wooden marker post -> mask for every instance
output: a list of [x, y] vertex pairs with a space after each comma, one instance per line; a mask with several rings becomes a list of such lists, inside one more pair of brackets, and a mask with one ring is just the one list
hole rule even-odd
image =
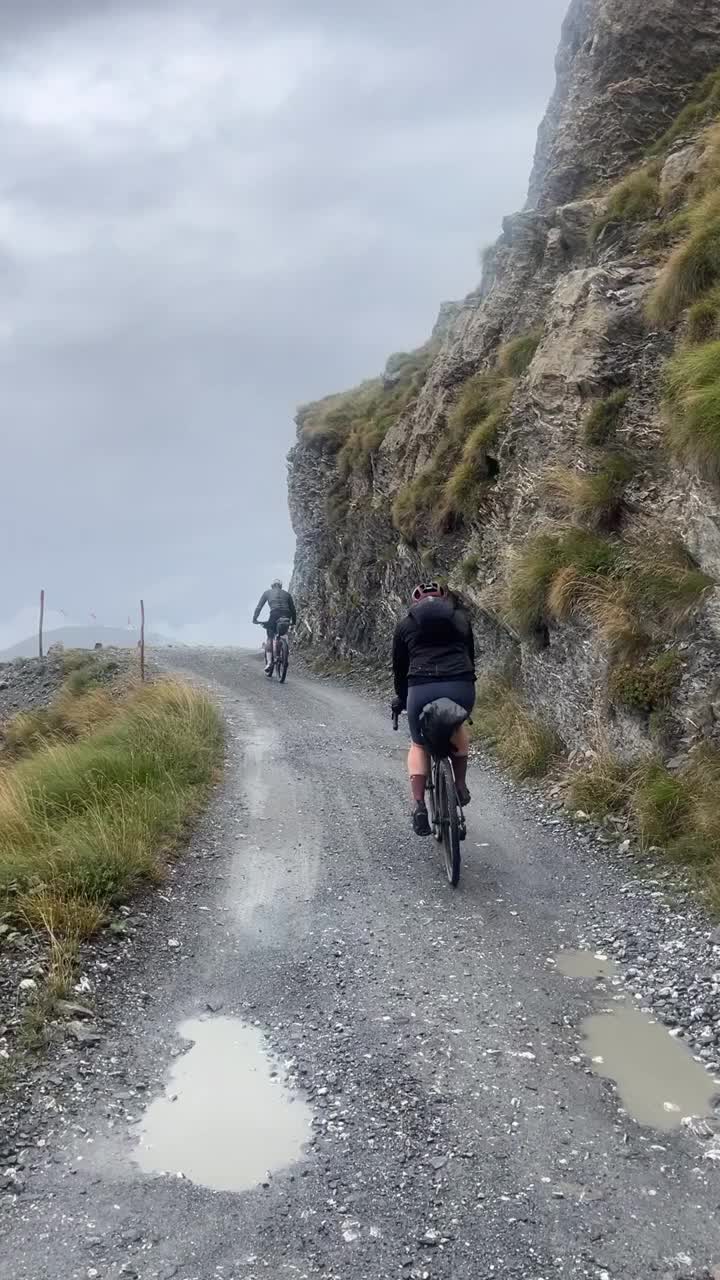
[[141, 622], [140, 645], [140, 671], [141, 681], [145, 681], [145, 615], [144, 602], [141, 598], [140, 605]]
[[40, 593], [39, 635], [39, 656], [41, 660], [44, 656], [43, 649], [43, 633], [44, 615], [45, 593], [43, 588]]

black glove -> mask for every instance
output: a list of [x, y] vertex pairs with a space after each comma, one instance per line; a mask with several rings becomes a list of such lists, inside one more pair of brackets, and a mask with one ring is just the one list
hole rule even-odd
[[405, 700], [398, 696], [395, 696], [392, 701], [391, 708], [393, 715], [399, 716], [406, 709]]

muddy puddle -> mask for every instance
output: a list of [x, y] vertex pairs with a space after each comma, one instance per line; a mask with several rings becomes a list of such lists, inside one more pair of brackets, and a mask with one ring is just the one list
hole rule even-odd
[[[584, 1020], [581, 1027], [586, 1052], [594, 1074], [614, 1082], [624, 1108], [640, 1124], [668, 1132], [680, 1127], [684, 1117], [705, 1117], [713, 1114], [713, 1103], [717, 1096], [718, 1087], [699, 1062], [694, 1059], [682, 1042], [672, 1037], [664, 1026], [639, 1010], [618, 994], [613, 1008], [592, 1015]], [[614, 962], [600, 953], [566, 950], [554, 956], [557, 970], [569, 978], [605, 980], [617, 977], [618, 969]]]
[[711, 1077], [678, 1040], [670, 1036], [665, 1027], [629, 1005], [619, 1005], [616, 1009], [588, 1017], [582, 1027], [587, 1052], [594, 1072], [604, 1078], [614, 1081], [624, 1107], [637, 1122], [664, 1131], [670, 1131], [679, 1127], [684, 1117], [703, 1117], [713, 1114], [713, 1100], [717, 1093], [717, 1087]]
[[301, 1100], [291, 1095], [265, 1049], [262, 1032], [230, 1017], [189, 1020], [180, 1026], [178, 1033], [192, 1045], [173, 1065], [165, 1094], [151, 1102], [140, 1128], [140, 1139], [133, 1158], [146, 1173], [179, 1175], [214, 1190], [238, 1192], [252, 1188], [299, 1159], [310, 1132], [311, 1109]]
[[617, 970], [616, 966], [612, 960], [602, 954], [584, 950], [568, 950], [557, 953], [555, 963], [558, 971], [567, 977], [574, 978], [600, 979], [611, 977], [616, 974]]

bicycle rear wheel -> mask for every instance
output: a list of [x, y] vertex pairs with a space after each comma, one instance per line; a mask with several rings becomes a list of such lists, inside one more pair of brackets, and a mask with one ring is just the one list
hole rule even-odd
[[446, 872], [449, 883], [455, 888], [458, 884], [460, 876], [460, 830], [458, 816], [458, 804], [452, 767], [449, 760], [445, 759], [440, 762], [438, 770], [438, 807], [442, 830], [442, 839]]
[[289, 662], [289, 647], [285, 639], [281, 638], [278, 645], [279, 650], [277, 666], [277, 674], [281, 683], [285, 682], [287, 674]]

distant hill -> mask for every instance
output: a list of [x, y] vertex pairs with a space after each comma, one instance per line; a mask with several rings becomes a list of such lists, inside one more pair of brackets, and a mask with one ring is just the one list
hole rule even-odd
[[[96, 643], [101, 643], [105, 647], [133, 648], [137, 646], [139, 639], [139, 632], [131, 630], [111, 627], [99, 626], [95, 627], [66, 627], [47, 632], [44, 638], [45, 653], [52, 644], [61, 644], [66, 648], [93, 649]], [[38, 636], [32, 636], [0, 652], [0, 662], [8, 662], [17, 657], [36, 657], [38, 653]], [[146, 635], [146, 645], [167, 645], [167, 641], [163, 637]]]

